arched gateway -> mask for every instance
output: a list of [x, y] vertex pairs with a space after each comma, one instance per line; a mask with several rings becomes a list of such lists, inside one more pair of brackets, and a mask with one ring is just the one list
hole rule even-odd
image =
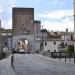
[[21, 50], [28, 53], [29, 51], [30, 53], [32, 49], [31, 46], [30, 42], [26, 39], [24, 38], [20, 38], [22, 39], [18, 39], [16, 42], [16, 48], [18, 53], [20, 50]]
[[[24, 49], [26, 51], [31, 50], [31, 52], [34, 51], [34, 8], [13, 8], [12, 11], [12, 21], [13, 35], [13, 48], [17, 48], [16, 49], [18, 48], [17, 45], [21, 47], [18, 49]], [[26, 41], [27, 39], [28, 43], [27, 45], [25, 41]], [[19, 41], [19, 42], [18, 43], [18, 41]]]
[[15, 35], [17, 36], [13, 36], [12, 39], [12, 48], [18, 51], [20, 50], [24, 50], [25, 52], [29, 52], [33, 53], [34, 51], [34, 46], [35, 48], [34, 44], [35, 46], [34, 41], [34, 35]]
[[[36, 36], [39, 35], [40, 35], [40, 27], [41, 29], [40, 24], [42, 24], [38, 21], [35, 21], [34, 18], [34, 8], [19, 8], [15, 7], [17, 8], [14, 7], [12, 10], [12, 46], [11, 44], [12, 48], [17, 49], [18, 48], [17, 45], [22, 47], [20, 47], [20, 49], [24, 49], [26, 51], [30, 50], [32, 54], [33, 53], [37, 52], [36, 51], [36, 50], [40, 50], [40, 37], [38, 41], [38, 38], [36, 41]], [[26, 40], [28, 41], [28, 44], [26, 45], [25, 39]], [[37, 33], [38, 31], [38, 35]]]

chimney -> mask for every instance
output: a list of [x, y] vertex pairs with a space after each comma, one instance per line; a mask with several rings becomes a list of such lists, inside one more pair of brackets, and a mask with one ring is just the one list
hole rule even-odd
[[66, 32], [68, 32], [68, 29], [66, 29]]

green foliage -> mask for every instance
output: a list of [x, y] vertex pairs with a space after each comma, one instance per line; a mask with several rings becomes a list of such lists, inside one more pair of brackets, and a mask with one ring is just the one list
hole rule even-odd
[[68, 48], [68, 52], [74, 52], [74, 45], [69, 45]]
[[62, 51], [64, 52], [68, 52], [68, 46], [65, 46], [64, 50]]

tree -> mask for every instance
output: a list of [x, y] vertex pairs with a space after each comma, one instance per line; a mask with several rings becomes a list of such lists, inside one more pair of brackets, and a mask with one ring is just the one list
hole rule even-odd
[[68, 52], [74, 52], [74, 45], [69, 45], [68, 48]]

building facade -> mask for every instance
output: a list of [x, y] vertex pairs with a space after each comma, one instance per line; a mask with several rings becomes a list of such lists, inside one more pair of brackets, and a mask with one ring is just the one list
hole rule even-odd
[[48, 40], [44, 40], [44, 44], [42, 45], [44, 45], [44, 49], [43, 49], [46, 53], [47, 51], [54, 52], [54, 51], [59, 52], [60, 51], [59, 46], [63, 41], [64, 43], [64, 40], [60, 39], [50, 39]]
[[29, 34], [33, 34], [34, 32], [34, 8], [13, 8], [12, 11], [12, 23], [13, 35], [20, 35]]
[[[37, 39], [40, 34], [40, 30], [41, 26], [40, 27], [41, 22], [39, 21], [35, 21], [34, 18], [34, 8], [13, 8], [12, 11], [12, 21], [13, 19], [12, 24], [12, 30], [13, 28], [12, 33], [12, 48], [16, 49], [18, 48], [16, 48], [17, 46], [18, 41], [21, 41], [23, 39], [27, 40], [31, 51], [32, 53], [37, 52], [35, 51], [40, 49], [40, 45], [38, 44], [41, 44], [36, 41], [36, 37]], [[39, 47], [35, 48], [37, 44], [39, 45], [37, 46]]]

